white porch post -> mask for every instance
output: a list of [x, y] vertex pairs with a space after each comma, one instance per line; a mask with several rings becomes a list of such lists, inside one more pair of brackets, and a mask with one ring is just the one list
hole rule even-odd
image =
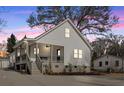
[[16, 66], [17, 58], [17, 47], [15, 50], [15, 62], [14, 69], [17, 70]]
[[26, 47], [26, 54], [29, 55], [29, 50], [28, 43], [29, 42], [25, 41]]
[[20, 62], [22, 62], [22, 57], [21, 46], [19, 47], [20, 57]]
[[38, 49], [38, 43], [36, 43], [36, 61], [37, 61]]
[[52, 61], [53, 57], [53, 45], [50, 45], [50, 57], [49, 66], [50, 74], [52, 72], [51, 67], [51, 63], [53, 60]]

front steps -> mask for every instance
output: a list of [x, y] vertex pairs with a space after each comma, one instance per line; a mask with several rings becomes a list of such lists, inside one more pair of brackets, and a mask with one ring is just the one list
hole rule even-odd
[[41, 74], [41, 73], [37, 66], [35, 62], [32, 62], [32, 69], [31, 74]]

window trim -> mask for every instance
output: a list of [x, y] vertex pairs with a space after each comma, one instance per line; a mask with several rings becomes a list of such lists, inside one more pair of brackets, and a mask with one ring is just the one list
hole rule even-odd
[[35, 47], [33, 53], [36, 54], [36, 49]]
[[78, 58], [78, 49], [74, 49], [74, 58]]
[[81, 49], [77, 50], [79, 51], [79, 55], [78, 53], [79, 56], [79, 59], [82, 59], [83, 55], [83, 51]]
[[66, 28], [65, 31], [65, 37], [68, 38], [70, 37], [70, 29]]

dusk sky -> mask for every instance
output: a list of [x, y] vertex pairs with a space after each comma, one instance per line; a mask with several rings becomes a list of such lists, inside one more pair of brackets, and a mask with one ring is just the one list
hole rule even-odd
[[[37, 36], [43, 32], [42, 29], [43, 28], [30, 29], [32, 28], [28, 27], [28, 25], [26, 21], [30, 14], [36, 10], [36, 7], [23, 7], [19, 6], [21, 7], [4, 7], [5, 11], [6, 12], [1, 13], [0, 16], [0, 17], [5, 19], [7, 21], [7, 25], [2, 29], [2, 32], [0, 32], [0, 44], [3, 40], [6, 41], [6, 39], [11, 35], [9, 34], [14, 33], [16, 36], [18, 40], [24, 37], [24, 35], [27, 35], [27, 37], [31, 37], [32, 38]], [[119, 22], [119, 24], [118, 25], [113, 27], [112, 29], [113, 33], [118, 34], [124, 35], [124, 7], [120, 7], [120, 6], [118, 7], [112, 7], [113, 13], [119, 17], [120, 17]]]

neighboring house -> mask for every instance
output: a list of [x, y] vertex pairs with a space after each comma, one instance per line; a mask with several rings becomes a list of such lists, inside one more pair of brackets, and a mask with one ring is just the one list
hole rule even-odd
[[32, 73], [35, 71], [37, 71], [37, 67], [42, 73], [49, 73], [53, 72], [57, 73], [66, 71], [66, 72], [70, 71], [71, 72], [79, 72], [84, 71], [84, 67], [85, 69], [85, 71], [90, 72], [91, 58], [91, 52], [92, 48], [89, 43], [82, 35], [80, 32], [69, 19], [66, 19], [66, 20], [62, 22], [53, 28], [46, 32], [33, 39], [34, 38], [24, 38], [20, 41], [14, 46], [15, 54], [15, 58], [16, 60], [15, 65], [15, 69], [18, 70], [22, 70], [26, 69], [27, 72]]
[[124, 66], [122, 58], [110, 55], [104, 55], [98, 58], [93, 62], [94, 64], [94, 69], [95, 69], [99, 71], [108, 71], [119, 72], [123, 71], [123, 68]]
[[0, 50], [0, 58], [4, 58], [7, 57], [8, 53], [5, 51]]
[[16, 60], [15, 55], [15, 51], [13, 52], [10, 54], [9, 53], [9, 58], [10, 66], [13, 67], [14, 67]]
[[10, 63], [9, 64], [9, 59], [7, 58], [0, 58], [0, 69], [4, 69], [9, 67]]
[[8, 54], [6, 50], [6, 44], [1, 44], [0, 42], [0, 58], [4, 58], [7, 57]]

